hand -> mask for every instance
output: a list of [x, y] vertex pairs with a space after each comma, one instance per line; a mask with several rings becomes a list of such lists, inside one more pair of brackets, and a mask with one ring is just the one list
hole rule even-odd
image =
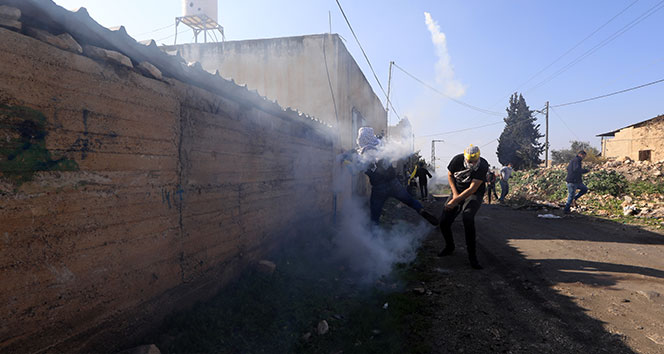
[[448, 201], [445, 206], [445, 209], [448, 210], [454, 209], [457, 206], [458, 202], [456, 197], [454, 197]]

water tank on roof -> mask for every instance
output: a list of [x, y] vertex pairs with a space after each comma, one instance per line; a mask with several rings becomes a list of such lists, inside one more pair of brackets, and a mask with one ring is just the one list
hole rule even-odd
[[188, 16], [205, 15], [210, 18], [217, 22], [218, 22], [218, 0], [183, 0], [183, 16]]

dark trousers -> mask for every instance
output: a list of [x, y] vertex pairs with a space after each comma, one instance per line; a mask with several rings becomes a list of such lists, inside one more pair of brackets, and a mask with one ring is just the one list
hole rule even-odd
[[428, 197], [428, 191], [427, 182], [421, 182], [419, 183], [421, 198], [424, 199]]
[[488, 204], [492, 203], [491, 202], [491, 196], [493, 193], [493, 195], [497, 200], [498, 198], [498, 196], [497, 196], [495, 183], [487, 183], [486, 187], [487, 191]]
[[389, 197], [393, 197], [414, 209], [419, 213], [423, 208], [422, 204], [411, 196], [395, 177], [394, 179], [388, 182], [377, 185], [373, 185], [371, 193], [370, 202], [371, 219], [374, 223], [378, 223], [382, 212], [382, 208], [385, 202]]
[[[478, 197], [477, 195], [471, 195], [461, 204], [450, 210], [444, 208], [439, 225], [445, 241], [445, 248], [454, 248], [454, 241], [451, 226], [456, 217], [461, 213], [464, 227], [468, 255], [471, 261], [476, 261], [476, 234], [474, 218], [482, 203], [482, 197]], [[451, 199], [451, 195], [448, 199]]]

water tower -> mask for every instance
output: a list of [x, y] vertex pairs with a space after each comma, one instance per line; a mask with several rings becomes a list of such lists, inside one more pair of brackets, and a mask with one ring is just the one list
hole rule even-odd
[[193, 29], [195, 37], [195, 42], [198, 43], [198, 35], [202, 32], [204, 35], [204, 42], [208, 43], [208, 32], [210, 32], [210, 39], [216, 42], [220, 41], [216, 34], [218, 31], [221, 35], [221, 40], [224, 41], [225, 39], [223, 27], [218, 24], [218, 0], [182, 0], [183, 17], [176, 17], [176, 23], [175, 44], [177, 44], [178, 27], [180, 23], [184, 24]]

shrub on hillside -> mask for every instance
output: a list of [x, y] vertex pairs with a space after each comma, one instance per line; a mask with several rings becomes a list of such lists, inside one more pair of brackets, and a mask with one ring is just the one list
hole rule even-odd
[[589, 189], [595, 193], [600, 194], [609, 194], [615, 197], [622, 195], [628, 190], [628, 182], [624, 176], [614, 171], [609, 171], [601, 170], [588, 173], [584, 179]]

